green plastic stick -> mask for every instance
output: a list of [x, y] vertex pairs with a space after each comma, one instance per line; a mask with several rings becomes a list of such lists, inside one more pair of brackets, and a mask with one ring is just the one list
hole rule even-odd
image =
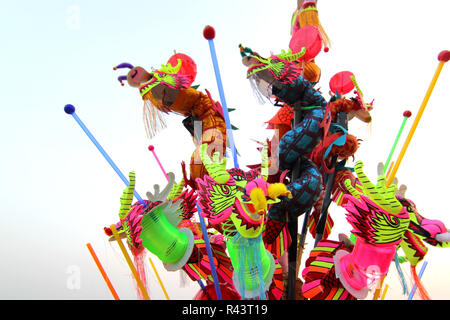
[[405, 111], [403, 114], [404, 118], [401, 126], [399, 130], [394, 143], [392, 147], [389, 155], [386, 161], [384, 166], [383, 173], [386, 173], [386, 171], [388, 167], [399, 140], [402, 133], [404, 129], [406, 123], [408, 119], [411, 115], [411, 112], [409, 111]]

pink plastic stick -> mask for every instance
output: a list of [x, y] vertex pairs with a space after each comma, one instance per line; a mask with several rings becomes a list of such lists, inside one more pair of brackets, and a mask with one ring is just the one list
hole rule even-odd
[[153, 154], [157, 162], [161, 169], [167, 180], [168, 182], [169, 180], [169, 178], [157, 156], [154, 150], [154, 146], [152, 145], [151, 144], [148, 148]]

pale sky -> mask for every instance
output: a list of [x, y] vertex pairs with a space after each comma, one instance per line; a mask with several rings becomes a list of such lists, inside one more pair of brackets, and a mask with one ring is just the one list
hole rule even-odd
[[[156, 184], [165, 184], [165, 179], [147, 146], [152, 144], [166, 171], [173, 171], [178, 181], [181, 177], [180, 162], [190, 160], [194, 145], [181, 123], [182, 117], [173, 114], [168, 117], [168, 127], [151, 140], [147, 140], [142, 120], [142, 101], [136, 89], [118, 84], [117, 77], [123, 73], [111, 70], [117, 63], [128, 62], [148, 69], [160, 67], [176, 51], [190, 55], [197, 62], [198, 72], [195, 84], [200, 84], [200, 90], [208, 89], [217, 101], [219, 97], [207, 41], [202, 36], [204, 26], [211, 25], [216, 29], [215, 45], [228, 106], [238, 109], [230, 114], [231, 122], [240, 129], [234, 133], [241, 168], [258, 162], [259, 156], [252, 138], [261, 141], [273, 134], [263, 126], [278, 110], [270, 104], [259, 105], [245, 77], [246, 69], [240, 62], [239, 42], [264, 55], [288, 50], [291, 13], [296, 9], [296, 1], [215, 1], [207, 0], [127, 1], [3, 1], [0, 6], [0, 33], [3, 76], [0, 80], [2, 151], [0, 162], [3, 175], [1, 212], [4, 240], [0, 248], [0, 299], [113, 299], [84, 245], [89, 242], [95, 249], [121, 299], [136, 299], [131, 274], [116, 244], [109, 244], [102, 228], [116, 222], [124, 184], [71, 117], [63, 112], [64, 105], [73, 103], [79, 116], [126, 176], [131, 169], [136, 171], [136, 189], [142, 196]], [[339, 71], [348, 70], [354, 73], [367, 100], [375, 99], [371, 129], [356, 120], [350, 121], [350, 132], [363, 140], [355, 158], [364, 162], [367, 175], [375, 180], [377, 163], [386, 159], [402, 121], [403, 111], [410, 109], [413, 115], [407, 124], [395, 155], [395, 159], [411, 126], [438, 64], [437, 56], [441, 50], [450, 49], [448, 11], [448, 0], [400, 1], [319, 0], [318, 6], [321, 21], [333, 44], [328, 53], [321, 52], [316, 60], [323, 71], [319, 86], [328, 100], [328, 80]], [[413, 200], [426, 218], [442, 220], [450, 229], [450, 219], [447, 205], [449, 172], [447, 163], [450, 69], [445, 65], [415, 135], [397, 174], [398, 180], [408, 186], [407, 196]], [[432, 299], [450, 299], [450, 277], [446, 275], [450, 264], [450, 249], [430, 248], [425, 260], [429, 262], [422, 280]], [[199, 288], [195, 282], [181, 288], [179, 274], [166, 272], [158, 259], [151, 254], [171, 299], [192, 299]], [[342, 210], [333, 205], [329, 211], [336, 223], [330, 239], [337, 239], [337, 233], [350, 231]], [[385, 299], [406, 299], [401, 293], [397, 274], [393, 264], [386, 282], [390, 288]], [[149, 272], [151, 299], [165, 299], [153, 273]], [[309, 246], [303, 257], [303, 265], [314, 239], [307, 237]], [[402, 264], [405, 274], [409, 277], [409, 267]]]

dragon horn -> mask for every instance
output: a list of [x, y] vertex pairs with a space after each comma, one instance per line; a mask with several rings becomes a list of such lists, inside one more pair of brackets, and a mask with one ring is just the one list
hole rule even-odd
[[146, 193], [148, 200], [154, 202], [167, 200], [167, 199], [174, 184], [175, 178], [175, 177], [174, 173], [170, 172], [166, 175], [168, 176], [168, 183], [162, 191], [160, 191], [160, 186], [157, 184], [154, 185], [154, 194], [149, 191]]
[[124, 85], [123, 81], [127, 80], [127, 76], [121, 75], [123, 76], [119, 76], [118, 79], [119, 83], [120, 82], [122, 86]]
[[167, 65], [161, 65], [162, 67], [158, 70], [161, 72], [169, 74], [177, 74], [179, 70], [180, 70], [182, 65], [182, 61], [181, 59], [177, 59], [177, 64], [176, 66], [172, 66], [169, 62]]
[[294, 54], [293, 54], [291, 49], [290, 48], [288, 52], [285, 52], [283, 49], [281, 54], [276, 55], [276, 57], [282, 60], [289, 61], [296, 61], [306, 53], [306, 49], [307, 48], [303, 47], [302, 48], [298, 53]]
[[114, 67], [113, 66], [113, 70], [116, 70], [122, 68], [127, 68], [131, 69], [135, 67], [132, 64], [128, 63], [122, 63], [118, 65]]
[[396, 193], [397, 196], [404, 198], [406, 197], [407, 186], [403, 184], [398, 188], [398, 189]]
[[[122, 63], [118, 65], [114, 67], [113, 66], [113, 70], [115, 70], [125, 68], [133, 69], [135, 67], [132, 64], [128, 63]], [[119, 75], [118, 80], [121, 84], [123, 87], [123, 81], [127, 79], [127, 76], [120, 76]]]
[[255, 55], [254, 51], [251, 49], [247, 47], [243, 47], [242, 44], [239, 44], [240, 53], [243, 58], [249, 55]]
[[175, 178], [175, 177], [174, 173], [170, 172], [168, 174], [169, 179], [168, 183], [165, 188], [161, 191], [161, 198], [164, 199], [160, 201], [162, 201], [166, 200], [169, 195], [171, 190], [172, 190], [174, 184]]
[[267, 139], [264, 143], [264, 146], [262, 152], [261, 172], [261, 176], [262, 174], [264, 180], [267, 181], [269, 173], [269, 168], [268, 149], [268, 144]]
[[230, 174], [226, 171], [225, 167], [226, 163], [226, 157], [222, 157], [222, 162], [219, 162], [219, 153], [217, 152], [213, 154], [213, 159], [210, 158], [207, 151], [207, 147], [208, 147], [207, 143], [203, 143], [200, 148], [200, 156], [203, 163], [208, 173], [212, 179], [218, 183], [223, 184], [227, 182], [230, 178]]
[[125, 218], [129, 211], [130, 210], [133, 198], [135, 186], [135, 173], [136, 172], [132, 171], [129, 174], [129, 185], [124, 189], [122, 197], [120, 199], [121, 206], [120, 207], [119, 213], [119, 217], [121, 220]]
[[167, 198], [170, 200], [173, 200], [179, 197], [182, 193], [185, 183], [184, 179], [183, 177], [179, 183], [177, 183], [175, 182]]

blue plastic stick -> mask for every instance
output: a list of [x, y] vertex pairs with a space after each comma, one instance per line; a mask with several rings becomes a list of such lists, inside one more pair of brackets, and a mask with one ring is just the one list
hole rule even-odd
[[[425, 261], [424, 262], [418, 275], [419, 279], [421, 279], [425, 270], [426, 267], [428, 263], [429, 262]], [[415, 283], [409, 295], [408, 300], [412, 300], [417, 289], [417, 285]]]
[[234, 167], [239, 169], [239, 166], [237, 158], [237, 154], [234, 141], [231, 124], [229, 117], [228, 109], [226, 101], [222, 84], [220, 72], [217, 59], [216, 52], [213, 39], [215, 34], [214, 29], [210, 26], [206, 26], [205, 30], [209, 27], [213, 34], [208, 36], [204, 33], [205, 37], [208, 41], [209, 45], [214, 69], [218, 88], [221, 102], [224, 116], [227, 129], [227, 136], [229, 137], [230, 147], [233, 155]]
[[[129, 182], [120, 170], [101, 146], [92, 134], [87, 128], [75, 112], [75, 107], [69, 104], [65, 106], [64, 111], [68, 114], [72, 115], [73, 117], [87, 135], [102, 154], [111, 166], [116, 172], [125, 184], [128, 186]], [[145, 203], [137, 192], [138, 191], [134, 191], [135, 196], [142, 205], [146, 206]], [[205, 286], [201, 280], [197, 280], [198, 283], [203, 291], [205, 290]]]
[[[97, 148], [111, 166], [116, 172], [125, 184], [127, 186], [129, 185], [129, 181], [127, 179], [106, 152], [88, 129], [77, 115], [75, 112], [75, 107], [69, 104], [64, 107], [64, 111], [68, 114], [72, 115], [72, 116]], [[141, 204], [145, 206], [146, 204], [137, 192], [138, 191], [134, 191], [135, 196]]]
[[205, 289], [205, 286], [201, 280], [197, 280], [198, 283], [203, 291], [205, 291], [206, 287]]
[[214, 283], [217, 299], [218, 300], [222, 300], [222, 297], [218, 279], [216, 270], [213, 259], [211, 246], [209, 240], [206, 227], [205, 222], [203, 218], [200, 213], [201, 213], [201, 209], [197, 202], [196, 204], [197, 208], [202, 231], [203, 235], [203, 239], [204, 239], [208, 257], [210, 263], [211, 271], [212, 276]]

